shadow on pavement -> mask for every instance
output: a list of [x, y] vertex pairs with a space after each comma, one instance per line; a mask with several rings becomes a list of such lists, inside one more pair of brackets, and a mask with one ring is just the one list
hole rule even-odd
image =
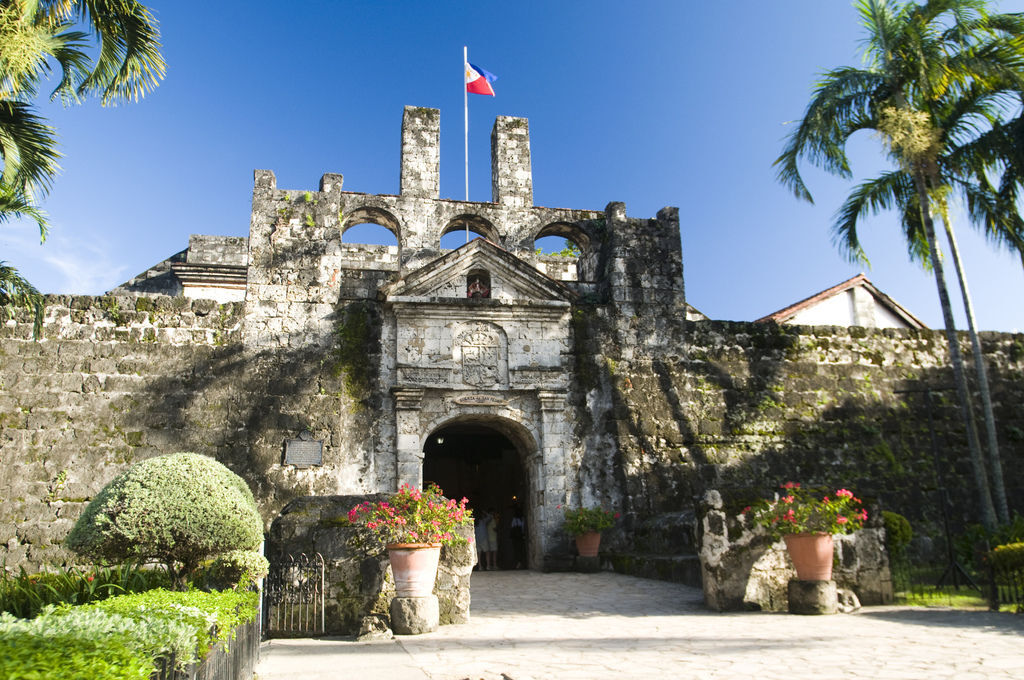
[[1024, 616], [1007, 613], [1000, 613], [988, 611], [972, 611], [932, 608], [907, 608], [905, 609], [889, 609], [882, 611], [862, 611], [859, 616], [879, 619], [891, 622], [936, 627], [981, 629], [1008, 634], [1024, 635]]

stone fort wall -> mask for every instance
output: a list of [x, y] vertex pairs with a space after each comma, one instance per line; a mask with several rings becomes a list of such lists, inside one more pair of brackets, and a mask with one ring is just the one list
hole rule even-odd
[[[975, 502], [965, 447], [952, 392], [938, 392], [932, 415], [941, 449], [936, 460], [929, 449], [928, 409], [921, 394], [896, 391], [951, 383], [941, 332], [703, 322], [678, 323], [654, 353], [633, 333], [621, 334], [607, 304], [578, 304], [573, 308], [574, 365], [572, 426], [578, 447], [569, 453], [566, 469], [584, 502], [603, 502], [624, 512], [624, 520], [607, 540], [612, 549], [630, 553], [645, 524], [675, 513], [692, 511], [705, 489], [718, 489], [741, 505], [747, 495], [783, 480], [843, 484], [911, 518], [918, 530], [938, 534], [937, 486], [942, 482], [952, 491], [954, 522], [967, 522]], [[59, 545], [87, 500], [130, 463], [163, 453], [188, 449], [214, 455], [249, 481], [268, 524], [288, 501], [298, 496], [373, 492], [392, 484], [395, 475], [376, 458], [377, 413], [385, 396], [371, 378], [364, 394], [354, 395], [341, 354], [373, 348], [373, 332], [354, 338], [332, 328], [332, 341], [312, 347], [249, 351], [242, 340], [243, 305], [164, 297], [50, 297], [42, 340], [32, 340], [30, 318], [20, 318], [0, 326], [0, 561], [10, 565], [60, 564], [69, 558]], [[1024, 442], [1019, 407], [1024, 401], [1024, 335], [984, 333], [1011, 507], [1024, 512]], [[283, 443], [305, 430], [324, 442], [324, 466], [302, 470], [282, 463]], [[338, 305], [338, 314], [372, 326], [375, 312], [367, 300], [356, 314], [348, 301]]]
[[[403, 118], [400, 196], [342, 192], [342, 175], [325, 174], [316, 191], [278, 189], [273, 172], [256, 171], [250, 237], [246, 239], [193, 236], [189, 247], [104, 297], [49, 296], [42, 340], [33, 339], [27, 315], [0, 325], [0, 560], [9, 566], [64, 562], [61, 541], [89, 498], [131, 462], [163, 453], [190, 450], [215, 456], [249, 481], [268, 525], [294, 497], [384, 493], [421, 476], [424, 438], [437, 426], [470, 420], [525, 435], [515, 444], [532, 487], [527, 508], [535, 567], [567, 566], [573, 552], [557, 506], [600, 503], [624, 514], [604, 545], [619, 554], [694, 551], [697, 501], [709, 489], [721, 490], [727, 514], [781, 481], [843, 485], [910, 517], [920, 531], [939, 533], [938, 487], [949, 487], [958, 524], [976, 515], [966, 451], [952, 392], [938, 391], [930, 408], [919, 389], [952, 384], [941, 332], [687, 321], [678, 209], [665, 207], [654, 219], [628, 218], [623, 203], [609, 203], [603, 211], [534, 207], [526, 120], [499, 117], [492, 133], [492, 202], [445, 201], [438, 196], [439, 111], [408, 106]], [[1010, 503], [1024, 512], [1024, 432], [1019, 409], [1024, 397], [1024, 335], [984, 335]], [[451, 321], [468, 317], [491, 325], [514, 351], [497, 365], [500, 381], [468, 383], [460, 374]], [[534, 239], [548, 235], [570, 237], [584, 251], [575, 268], [535, 254]], [[394, 231], [398, 247], [343, 244], [345, 229], [369, 221]], [[466, 300], [467, 272], [472, 262], [492, 265], [498, 299]], [[322, 464], [306, 468], [285, 463], [286, 441], [322, 442]], [[487, 238], [445, 256], [439, 238], [468, 224]], [[246, 301], [218, 303], [186, 296], [219, 286]], [[930, 421], [941, 445], [934, 457], [929, 444]]]

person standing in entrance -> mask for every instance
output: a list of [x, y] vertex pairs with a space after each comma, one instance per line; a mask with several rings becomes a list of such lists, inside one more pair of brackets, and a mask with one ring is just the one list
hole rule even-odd
[[483, 571], [489, 569], [496, 570], [496, 551], [497, 547], [496, 534], [496, 521], [491, 508], [476, 517], [474, 534], [477, 545], [479, 570]]
[[510, 525], [510, 537], [512, 545], [515, 563], [514, 569], [523, 569], [526, 565], [526, 528], [525, 521], [521, 507], [517, 505], [513, 507], [513, 515]]
[[497, 570], [498, 526], [499, 517], [496, 510], [493, 507], [488, 509], [487, 514], [488, 517], [487, 524], [488, 545], [489, 549], [487, 556], [488, 569], [493, 570]]

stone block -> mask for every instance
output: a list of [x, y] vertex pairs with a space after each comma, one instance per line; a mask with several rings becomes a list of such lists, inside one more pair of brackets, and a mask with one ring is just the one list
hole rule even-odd
[[796, 579], [791, 579], [788, 584], [788, 611], [793, 614], [814, 615], [834, 614], [838, 613], [838, 597], [836, 583], [830, 580], [826, 581], [819, 580], [807, 581]]
[[396, 635], [414, 635], [432, 632], [438, 629], [440, 613], [438, 600], [435, 594], [423, 597], [395, 597], [390, 604], [391, 627]]

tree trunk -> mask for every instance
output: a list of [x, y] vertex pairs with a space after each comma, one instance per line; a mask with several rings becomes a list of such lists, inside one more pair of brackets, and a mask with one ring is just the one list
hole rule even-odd
[[950, 247], [950, 253], [961, 291], [978, 381], [978, 388], [981, 396], [987, 439], [987, 445], [989, 456], [989, 471], [991, 475], [992, 493], [998, 518], [1001, 523], [1009, 523], [1009, 514], [997, 437], [995, 422], [988, 380], [980, 340], [977, 333], [973, 308], [966, 278], [959, 255], [958, 245], [948, 216], [944, 210], [943, 219], [946, 234]]
[[927, 240], [944, 320], [956, 390], [966, 430], [973, 473], [979, 496], [982, 524], [989, 529], [994, 529], [996, 525], [995, 513], [992, 501], [984, 463], [970, 405], [965, 373], [947, 288], [945, 283], [942, 262], [938, 248], [924, 173], [919, 170], [914, 173], [914, 181]]

